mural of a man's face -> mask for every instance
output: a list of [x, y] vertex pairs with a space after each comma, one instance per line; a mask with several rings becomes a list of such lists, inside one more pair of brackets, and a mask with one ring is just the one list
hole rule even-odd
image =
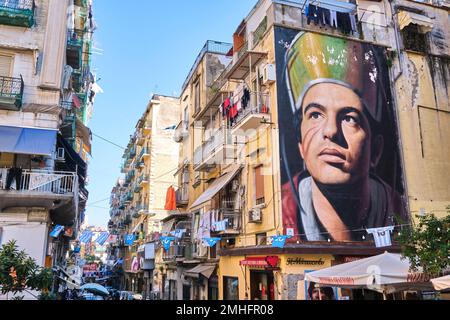
[[317, 182], [324, 184], [350, 184], [368, 176], [372, 159], [376, 163], [379, 156], [380, 145], [373, 149], [371, 145], [371, 135], [369, 122], [363, 111], [363, 106], [359, 97], [352, 90], [338, 84], [328, 83], [321, 83], [313, 86], [309, 89], [304, 97], [302, 106], [303, 118], [301, 124], [301, 141], [299, 145], [299, 149], [308, 171]]

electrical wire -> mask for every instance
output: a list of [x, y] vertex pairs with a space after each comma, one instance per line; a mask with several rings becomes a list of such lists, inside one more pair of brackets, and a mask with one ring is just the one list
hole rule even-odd
[[119, 145], [107, 139], [92, 132], [92, 135], [100, 139], [117, 147], [123, 150], [126, 150], [126, 148]]

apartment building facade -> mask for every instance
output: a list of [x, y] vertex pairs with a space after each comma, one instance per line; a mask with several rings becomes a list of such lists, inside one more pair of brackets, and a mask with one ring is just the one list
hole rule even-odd
[[175, 185], [174, 173], [178, 164], [178, 145], [173, 140], [174, 129], [179, 117], [179, 102], [177, 98], [158, 95], [153, 95], [143, 115], [139, 120], [136, 126], [135, 132], [131, 137], [123, 157], [124, 161], [122, 168], [123, 178], [119, 179], [112, 191], [111, 200], [111, 219], [108, 226], [111, 234], [118, 235], [118, 242], [110, 244], [109, 260], [123, 260], [124, 277], [121, 284], [123, 290], [127, 290], [148, 296], [152, 290], [154, 280], [153, 271], [159, 262], [155, 257], [157, 249], [155, 243], [161, 230], [161, 220], [167, 216], [169, 211], [165, 209], [166, 192], [169, 187]]
[[[168, 299], [310, 299], [311, 284], [303, 280], [306, 272], [381, 253], [384, 249], [376, 248], [366, 228], [392, 227], [394, 243], [388, 250], [399, 253], [394, 236], [410, 224], [416, 213], [446, 215], [450, 196], [448, 178], [439, 173], [449, 168], [448, 147], [444, 139], [448, 136], [448, 49], [443, 30], [448, 30], [448, 3], [407, 1], [259, 1], [235, 31], [231, 50], [222, 50], [220, 65], [207, 59], [208, 54], [201, 54], [194, 65], [180, 96], [181, 116], [174, 139], [181, 143], [178, 176], [177, 205], [180, 213], [167, 218], [167, 231], [188, 230], [183, 237], [176, 238], [168, 252], [172, 253], [164, 286]], [[305, 100], [323, 101], [327, 91], [335, 89], [334, 84], [353, 89], [363, 101], [363, 111], [371, 121], [370, 129], [376, 137], [372, 153], [377, 155], [369, 165], [367, 176], [372, 187], [382, 191], [376, 198], [365, 197], [372, 203], [384, 203], [385, 208], [369, 212], [374, 217], [357, 223], [344, 215], [347, 230], [329, 228], [318, 218], [309, 185], [329, 177], [314, 176], [314, 162], [308, 162], [303, 136], [305, 118], [295, 119]], [[333, 289], [335, 300], [343, 297], [358, 298], [361, 293]], [[348, 203], [335, 204], [341, 208], [351, 204], [352, 196], [361, 199], [357, 188], [346, 192]], [[273, 246], [274, 236], [288, 236], [282, 249]], [[205, 244], [204, 238], [220, 238], [214, 247]], [[343, 120], [352, 125], [360, 119], [351, 114]], [[310, 120], [320, 120], [324, 114], [316, 110]], [[306, 109], [317, 108], [317, 104], [302, 106]], [[357, 211], [357, 206], [346, 210]]]
[[[0, 1], [0, 168], [0, 243], [16, 240], [18, 245], [33, 257], [39, 265], [65, 267], [67, 254], [71, 241], [76, 239], [83, 217], [88, 194], [86, 189], [87, 167], [90, 152], [91, 138], [87, 116], [83, 118], [83, 112], [89, 109], [92, 115], [94, 97], [99, 88], [90, 69], [91, 62], [92, 34], [95, 28], [92, 12], [92, 2], [85, 0], [66, 1], [44, 0], [26, 0], [10, 1]], [[65, 227], [63, 232], [50, 237], [50, 233], [57, 225]]]

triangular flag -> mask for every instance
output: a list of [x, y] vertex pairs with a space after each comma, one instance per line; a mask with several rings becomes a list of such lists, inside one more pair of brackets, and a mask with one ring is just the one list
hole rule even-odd
[[284, 248], [285, 243], [286, 239], [290, 237], [291, 236], [281, 235], [279, 236], [272, 236], [272, 247]]
[[167, 251], [168, 251], [173, 240], [174, 242], [175, 238], [176, 237], [171, 237], [163, 236], [161, 237], [160, 238], [161, 242], [166, 252]]
[[206, 245], [206, 246], [210, 247], [214, 247], [215, 246], [217, 242], [221, 240], [220, 238], [203, 238], [204, 242]]
[[64, 230], [64, 226], [58, 225], [52, 230], [52, 232], [50, 234], [51, 237], [56, 238], [58, 237], [60, 233]]

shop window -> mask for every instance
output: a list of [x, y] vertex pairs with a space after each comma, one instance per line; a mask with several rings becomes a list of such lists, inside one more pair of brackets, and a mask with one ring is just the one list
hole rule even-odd
[[255, 185], [255, 204], [257, 205], [261, 205], [265, 203], [264, 188], [264, 177], [262, 172], [263, 168], [263, 166], [259, 166], [254, 169]]
[[428, 52], [428, 43], [426, 33], [421, 32], [418, 25], [414, 24], [411, 24], [405, 27], [401, 30], [405, 50], [409, 50], [424, 53]]
[[224, 276], [223, 279], [223, 299], [226, 300], [239, 300], [239, 279], [235, 277], [228, 277]]

